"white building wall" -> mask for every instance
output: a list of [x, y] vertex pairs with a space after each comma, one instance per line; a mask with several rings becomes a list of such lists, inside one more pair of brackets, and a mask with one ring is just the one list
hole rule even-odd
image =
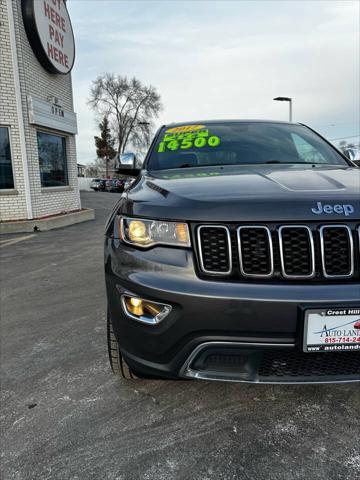
[[[71, 75], [52, 74], [46, 71], [38, 61], [31, 48], [23, 24], [21, 8], [21, 0], [11, 0], [13, 10], [17, 57], [19, 72], [21, 99], [24, 121], [27, 162], [29, 173], [32, 213], [34, 218], [62, 213], [77, 210], [81, 208], [77, 177], [77, 170], [75, 136], [57, 131], [52, 131], [29, 123], [28, 108], [28, 96], [33, 96], [45, 100], [50, 96], [58, 97], [62, 107], [66, 110], [73, 110], [73, 104]], [[1, 23], [0, 34], [1, 43], [0, 71], [5, 73], [4, 78], [0, 78], [4, 83], [4, 89], [1, 83], [0, 112], [0, 124], [11, 122], [13, 166], [16, 186], [16, 192], [0, 192], [0, 204], [3, 220], [27, 219], [21, 156], [19, 149], [19, 136], [16, 120], [16, 109], [13, 72], [11, 72], [11, 54], [8, 23], [7, 0], [0, 0]], [[40, 174], [37, 141], [37, 130], [41, 130], [46, 132], [60, 134], [66, 137], [67, 151], [67, 165], [69, 185], [64, 187], [50, 187], [42, 188]]]
[[21, 149], [20, 144], [20, 139], [19, 124], [16, 101], [15, 83], [12, 58], [12, 54], [10, 38], [10, 31], [9, 16], [7, 8], [7, 0], [0, 0], [0, 126], [5, 126], [9, 127], [14, 180], [15, 186], [15, 190], [0, 190], [0, 220], [15, 220], [27, 218], [27, 210]]

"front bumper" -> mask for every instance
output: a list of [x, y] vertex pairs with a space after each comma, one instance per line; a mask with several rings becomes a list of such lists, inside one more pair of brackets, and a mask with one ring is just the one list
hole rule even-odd
[[[359, 352], [333, 353], [302, 353], [302, 346], [304, 310], [310, 308], [357, 306], [359, 302], [360, 285], [353, 283], [344, 285], [326, 284], [246, 283], [202, 280], [196, 276], [192, 250], [161, 247], [146, 251], [136, 250], [114, 239], [107, 238], [105, 246], [106, 281], [109, 309], [115, 333], [126, 361], [135, 372], [171, 378], [200, 378], [237, 381], [271, 383], [295, 383], [356, 381], [360, 380]], [[121, 296], [124, 292], [157, 302], [169, 304], [173, 307], [171, 314], [162, 322], [155, 326], [144, 325], [129, 318], [125, 315], [121, 305]]]
[[250, 344], [235, 342], [207, 342], [196, 347], [183, 366], [179, 375], [185, 378], [260, 383], [319, 383], [350, 382], [359, 381], [360, 363], [360, 356], [353, 353], [344, 352], [330, 353], [313, 353], [309, 354], [301, 352], [292, 345], [278, 345]]

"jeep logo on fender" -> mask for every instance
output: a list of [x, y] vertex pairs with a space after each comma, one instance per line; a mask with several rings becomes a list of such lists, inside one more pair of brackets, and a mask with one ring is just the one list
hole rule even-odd
[[322, 202], [317, 202], [317, 207], [311, 208], [311, 210], [313, 213], [318, 215], [323, 213], [328, 214], [334, 213], [339, 215], [343, 214], [347, 216], [351, 215], [355, 210], [353, 205], [349, 204], [339, 204], [329, 205], [331, 204], [322, 205]]

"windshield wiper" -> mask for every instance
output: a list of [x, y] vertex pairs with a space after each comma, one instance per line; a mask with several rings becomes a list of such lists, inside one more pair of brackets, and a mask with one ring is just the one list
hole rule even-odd
[[321, 162], [284, 162], [276, 160], [271, 160], [263, 163], [266, 164], [281, 164], [288, 165], [297, 164], [313, 166], [316, 165], [329, 165], [329, 164]]
[[313, 163], [299, 162], [284, 162], [277, 160], [271, 160], [263, 163], [268, 164], [302, 164], [306, 165], [309, 164], [309, 165]]

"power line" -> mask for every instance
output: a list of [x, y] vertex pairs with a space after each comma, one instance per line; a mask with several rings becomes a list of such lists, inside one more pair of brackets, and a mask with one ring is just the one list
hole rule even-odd
[[350, 138], [356, 138], [360, 137], [360, 134], [358, 134], [356, 135], [348, 136], [344, 137], [329, 139], [327, 140], [331, 141], [342, 140]]
[[[356, 145], [351, 144], [350, 148], [352, 148], [359, 149], [360, 145], [358, 144], [354, 144]], [[342, 147], [338, 145], [337, 148], [339, 149], [343, 148]], [[346, 147], [348, 148], [347, 145]]]
[[357, 122], [354, 122], [350, 123], [343, 123], [331, 124], [317, 125], [319, 124], [313, 125], [318, 128], [321, 127], [329, 127], [345, 125], [354, 125], [359, 123]]

